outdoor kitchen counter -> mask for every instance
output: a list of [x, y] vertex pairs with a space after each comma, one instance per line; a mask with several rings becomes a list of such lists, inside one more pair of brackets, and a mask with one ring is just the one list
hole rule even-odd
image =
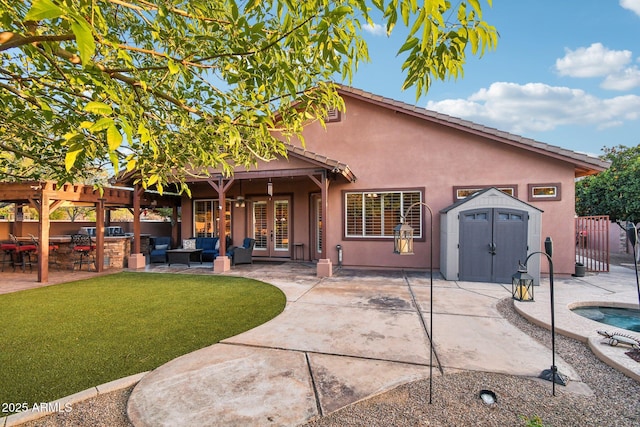
[[[128, 259], [130, 255], [133, 242], [133, 236], [104, 236], [104, 268], [126, 268]], [[57, 266], [62, 269], [73, 269], [74, 254], [70, 235], [64, 235], [60, 236], [50, 236], [49, 243], [58, 247], [57, 251], [50, 253], [50, 262], [56, 261]], [[141, 235], [141, 251], [143, 254], [148, 253], [149, 243], [149, 235]], [[57, 267], [51, 264], [52, 269]], [[95, 242], [95, 236], [91, 240]]]

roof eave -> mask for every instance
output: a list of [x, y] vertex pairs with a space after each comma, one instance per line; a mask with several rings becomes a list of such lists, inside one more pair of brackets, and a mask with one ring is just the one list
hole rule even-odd
[[456, 129], [529, 151], [574, 164], [576, 177], [596, 174], [609, 168], [610, 163], [601, 159], [510, 133], [469, 121], [408, 104], [358, 89], [338, 84], [339, 93], [404, 114], [434, 123]]

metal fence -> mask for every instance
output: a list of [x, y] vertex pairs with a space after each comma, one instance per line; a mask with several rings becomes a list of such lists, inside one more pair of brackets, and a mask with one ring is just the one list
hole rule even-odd
[[586, 217], [576, 217], [575, 222], [576, 250], [576, 262], [585, 266], [586, 271], [595, 272], [609, 272], [610, 267], [609, 236], [609, 227], [610, 221], [608, 216], [590, 216]]

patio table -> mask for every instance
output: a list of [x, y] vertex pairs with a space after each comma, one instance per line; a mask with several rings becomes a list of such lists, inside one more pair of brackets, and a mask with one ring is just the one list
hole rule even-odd
[[190, 268], [190, 262], [194, 262], [198, 261], [202, 265], [202, 249], [170, 249], [166, 251], [167, 257], [167, 261], [169, 266], [173, 263], [187, 264]]

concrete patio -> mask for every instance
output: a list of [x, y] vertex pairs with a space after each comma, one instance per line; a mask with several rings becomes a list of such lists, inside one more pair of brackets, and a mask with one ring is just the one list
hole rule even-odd
[[[435, 273], [433, 309], [434, 366], [430, 369], [429, 321], [430, 281], [426, 272], [337, 270], [332, 278], [319, 279], [310, 263], [259, 263], [237, 266], [228, 274], [254, 278], [278, 286], [287, 296], [287, 306], [282, 314], [259, 327], [174, 360], [144, 376], [129, 399], [129, 417], [135, 426], [192, 425], [220, 424], [227, 425], [297, 425], [410, 381], [428, 377], [430, 370], [436, 375], [469, 370], [535, 377], [550, 365], [551, 351], [503, 319], [496, 308], [498, 301], [511, 295], [510, 285], [452, 281], [444, 281]], [[612, 266], [611, 273], [590, 274], [582, 278], [555, 278], [557, 331], [589, 342], [611, 362], [619, 359], [624, 350], [604, 344], [594, 331], [608, 327], [571, 313], [568, 306], [586, 301], [637, 302], [634, 271], [629, 268]], [[547, 327], [550, 315], [548, 279], [535, 289], [534, 303], [516, 303], [516, 309], [535, 322]], [[36, 287], [34, 273], [0, 273], [0, 290]], [[181, 274], [212, 274], [211, 264], [185, 266], [160, 264], [147, 267], [147, 271]], [[569, 377], [568, 391], [585, 394], [591, 393], [570, 365], [557, 357], [558, 370]], [[52, 280], [74, 279], [97, 273], [52, 273]], [[640, 374], [640, 369], [629, 362], [629, 375]], [[21, 419], [19, 414], [8, 418], [10, 423]]]

